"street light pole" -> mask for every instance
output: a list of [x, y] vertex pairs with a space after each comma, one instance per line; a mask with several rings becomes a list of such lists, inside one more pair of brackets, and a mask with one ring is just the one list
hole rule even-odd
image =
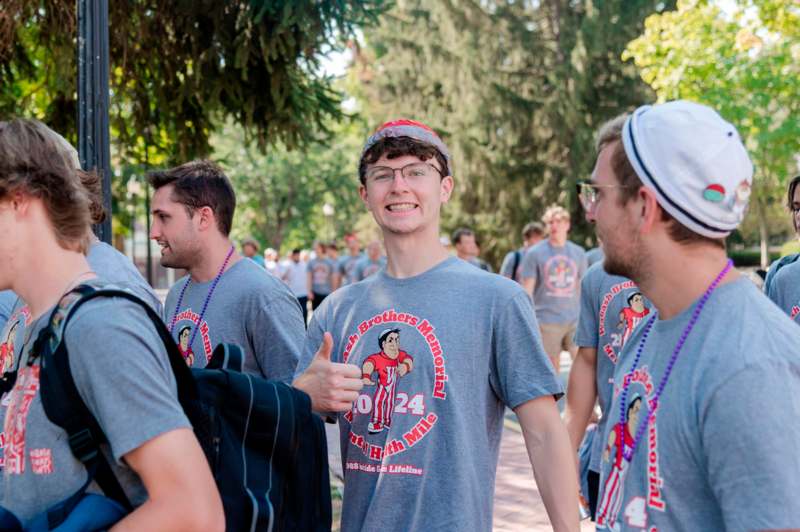
[[102, 241], [110, 244], [112, 239], [111, 216], [110, 156], [108, 107], [109, 91], [109, 48], [108, 25], [108, 0], [78, 0], [78, 135], [78, 148], [81, 166], [86, 170], [94, 169], [101, 177], [103, 196], [103, 205], [108, 215], [103, 223], [94, 227], [95, 232]]

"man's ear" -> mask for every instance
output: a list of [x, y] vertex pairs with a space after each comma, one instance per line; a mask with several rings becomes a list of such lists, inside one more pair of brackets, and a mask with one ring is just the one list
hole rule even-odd
[[16, 191], [9, 195], [9, 202], [10, 206], [16, 214], [26, 214], [29, 208], [31, 201], [31, 196], [27, 195], [20, 191]]
[[649, 233], [653, 231], [656, 226], [661, 220], [661, 208], [659, 204], [655, 193], [652, 189], [645, 187], [641, 187], [638, 192], [636, 200], [639, 204], [638, 209], [640, 227], [643, 233]]
[[442, 203], [447, 203], [449, 200], [452, 194], [454, 186], [454, 178], [448, 175], [442, 178], [440, 185], [440, 199]]
[[198, 218], [198, 230], [205, 231], [216, 227], [216, 219], [215, 214], [212, 208], [208, 206], [204, 206], [196, 210], [195, 214]]
[[365, 185], [360, 185], [359, 188], [359, 194], [362, 201], [367, 209], [369, 210], [368, 199], [368, 194], [367, 189]]

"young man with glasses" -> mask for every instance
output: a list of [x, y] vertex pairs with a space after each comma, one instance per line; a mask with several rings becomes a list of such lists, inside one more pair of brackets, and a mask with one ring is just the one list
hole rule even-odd
[[[634, 282], [624, 277], [607, 274], [600, 262], [589, 267], [581, 283], [581, 303], [579, 319], [574, 341], [579, 348], [570, 372], [564, 417], [573, 450], [577, 452], [583, 440], [596, 403], [600, 405], [601, 415], [592, 438], [586, 478], [580, 480], [587, 490], [584, 494], [593, 520], [596, 515], [600, 478], [600, 467], [604, 444], [602, 436], [609, 421], [615, 414], [609, 410], [614, 390], [613, 381], [614, 371], [624, 352], [623, 348], [633, 331], [652, 311]], [[625, 117], [619, 117], [600, 128], [595, 148], [598, 153], [609, 143], [617, 140]], [[579, 185], [579, 197], [587, 215], [594, 210], [596, 196], [591, 182]]]
[[549, 235], [547, 239], [530, 248], [523, 259], [521, 267], [522, 286], [532, 296], [545, 349], [557, 373], [560, 368], [560, 357], [562, 350], [569, 351], [573, 359], [577, 350], [573, 342], [580, 304], [580, 282], [587, 268], [587, 262], [583, 248], [567, 240], [570, 224], [570, 215], [562, 206], [552, 206], [546, 210], [542, 220], [548, 228]]
[[[562, 391], [542, 348], [530, 300], [517, 283], [483, 271], [449, 255], [439, 241], [441, 208], [450, 198], [454, 185], [447, 146], [430, 128], [416, 121], [401, 120], [384, 124], [368, 139], [359, 163], [360, 196], [382, 230], [388, 261], [386, 268], [360, 283], [349, 285], [329, 296], [310, 321], [304, 360], [309, 360], [328, 330], [334, 336], [333, 360], [362, 367], [366, 385], [349, 412], [339, 416], [345, 488], [341, 525], [344, 531], [468, 530], [489, 531], [492, 527], [493, 489], [505, 407], [512, 407], [519, 417], [536, 478], [555, 530], [578, 530], [576, 474], [565, 431], [554, 401]], [[373, 357], [389, 337], [402, 337], [402, 356], [380, 358], [381, 380], [374, 379]], [[376, 410], [391, 409], [391, 418], [382, 418], [380, 431], [376, 431]], [[386, 396], [394, 397], [393, 405], [383, 403]], [[377, 385], [392, 393], [377, 394]]]
[[800, 528], [800, 461], [797, 456], [800, 427], [800, 331], [749, 280], [734, 270], [725, 250], [725, 237], [742, 222], [752, 181], [752, 165], [735, 128], [707, 106], [682, 101], [638, 108], [600, 151], [590, 184], [594, 195], [587, 214], [604, 244], [606, 272], [632, 279], [654, 307], [628, 339], [614, 375], [614, 393], [604, 434], [597, 522], [598, 530], [791, 530]]

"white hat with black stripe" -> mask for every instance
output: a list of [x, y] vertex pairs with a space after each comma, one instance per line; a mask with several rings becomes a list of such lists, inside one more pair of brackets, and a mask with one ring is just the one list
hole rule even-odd
[[714, 110], [704, 105], [682, 100], [651, 106], [647, 105], [639, 108], [627, 119], [623, 131], [623, 143], [626, 154], [642, 183], [655, 191], [660, 206], [687, 228], [699, 234], [712, 238], [724, 238], [740, 224], [744, 217], [751, 192], [753, 167], [739, 135], [734, 126], [726, 121]]

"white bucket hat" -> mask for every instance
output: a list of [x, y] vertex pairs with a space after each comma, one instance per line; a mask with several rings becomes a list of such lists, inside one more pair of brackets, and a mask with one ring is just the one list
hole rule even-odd
[[715, 111], [707, 106], [687, 101], [674, 101], [658, 105], [640, 107], [627, 119], [623, 131], [623, 143], [626, 154], [642, 183], [655, 191], [659, 203], [667, 212], [692, 231], [711, 238], [724, 238], [740, 224], [744, 217], [751, 192], [753, 167], [736, 129]]

